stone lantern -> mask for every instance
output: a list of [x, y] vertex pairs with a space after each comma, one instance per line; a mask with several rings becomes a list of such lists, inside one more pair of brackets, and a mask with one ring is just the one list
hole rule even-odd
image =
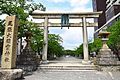
[[108, 37], [110, 34], [110, 32], [105, 31], [101, 31], [98, 35], [101, 39], [103, 43], [102, 48], [103, 49], [109, 49], [109, 48], [106, 42], [107, 42], [109, 38]]
[[98, 53], [97, 58], [97, 60], [98, 70], [109, 71], [115, 70], [113, 66], [117, 64], [117, 59], [109, 47], [108, 48], [107, 41], [109, 40], [108, 36], [110, 35], [110, 32], [104, 31], [99, 32], [99, 35], [98, 35], [101, 39], [103, 43], [102, 46], [102, 47]]

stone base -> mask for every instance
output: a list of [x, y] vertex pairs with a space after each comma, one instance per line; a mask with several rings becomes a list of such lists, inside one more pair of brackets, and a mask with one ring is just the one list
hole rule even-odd
[[88, 60], [89, 61], [82, 60], [82, 64], [86, 65], [90, 65], [92, 62]]
[[112, 66], [117, 65], [117, 59], [113, 53], [110, 49], [101, 49], [96, 58], [98, 58], [96, 60], [96, 64], [100, 66]]
[[16, 64], [18, 69], [20, 69], [24, 70], [25, 74], [27, 72], [35, 71], [37, 68], [40, 62], [39, 63], [39, 58], [38, 57], [35, 53], [35, 52], [30, 49], [24, 49], [23, 52], [24, 53], [22, 53], [18, 56]]
[[0, 80], [13, 80], [18, 79], [23, 77], [23, 70], [21, 69], [0, 69]]
[[50, 62], [48, 60], [44, 60], [40, 63], [44, 64], [48, 64]]
[[107, 71], [111, 72], [116, 71], [114, 72], [119, 71], [120, 71], [120, 66], [96, 66], [96, 69], [99, 71]]

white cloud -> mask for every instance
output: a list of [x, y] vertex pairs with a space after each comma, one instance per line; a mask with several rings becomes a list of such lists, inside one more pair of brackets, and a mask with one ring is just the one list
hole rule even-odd
[[81, 7], [86, 5], [86, 3], [87, 5], [90, 0], [67, 0], [69, 1], [71, 6], [75, 7], [76, 6], [81, 6]]
[[[65, 48], [66, 49], [73, 49], [77, 47], [81, 44], [83, 43], [83, 33], [82, 35], [83, 31], [82, 33], [82, 28], [72, 28], [68, 29], [64, 29], [67, 30], [62, 34], [59, 35], [63, 38], [63, 45]], [[93, 38], [93, 36], [94, 28], [87, 28], [88, 32], [88, 39], [91, 40], [89, 39]]]
[[67, 0], [46, 0], [49, 1], [57, 3], [61, 2], [65, 2]]
[[[93, 10], [90, 8], [86, 8], [87, 5], [92, 3], [88, 3], [92, 0], [50, 0], [51, 3], [52, 2], [59, 3], [63, 2], [67, 4], [70, 4], [71, 8], [72, 7], [71, 11], [76, 11], [87, 12], [85, 11], [89, 12]], [[52, 11], [62, 11], [64, 9], [60, 9], [59, 7], [59, 10], [56, 6]], [[65, 6], [65, 5], [64, 4], [64, 6]], [[49, 0], [48, 0], [48, 1], [49, 1]]]
[[75, 7], [71, 10], [75, 12], [77, 11], [82, 12], [92, 12], [94, 10], [92, 8], [80, 7]]
[[65, 31], [66, 29], [65, 33], [60, 34], [60, 35], [63, 39], [63, 45], [65, 48], [66, 49], [72, 49], [78, 46], [82, 43], [82, 29], [80, 28], [71, 28], [71, 26], [68, 30], [66, 27]]
[[64, 2], [65, 2], [71, 5], [72, 6], [83, 6], [87, 4], [89, 4], [87, 3], [91, 0], [46, 0], [48, 1], [57, 3]]
[[70, 4], [72, 7], [72, 11], [77, 12], [75, 11], [86, 12], [92, 12], [94, 10], [91, 8], [85, 7], [89, 4], [92, 4], [88, 2], [90, 2], [90, 0], [70, 0]]
[[60, 35], [62, 36], [64, 40], [69, 41], [70, 40], [71, 41], [75, 41], [76, 42], [80, 40], [82, 38], [79, 36], [83, 36], [81, 35], [82, 31], [81, 28], [71, 28], [71, 26], [68, 30], [67, 27], [65, 30], [67, 31], [63, 34]]

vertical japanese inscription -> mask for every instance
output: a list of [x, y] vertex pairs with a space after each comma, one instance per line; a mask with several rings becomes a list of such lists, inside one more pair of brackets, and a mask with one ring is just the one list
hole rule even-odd
[[3, 50], [2, 59], [1, 68], [12, 69], [10, 68], [15, 68], [16, 67], [15, 63], [16, 65], [16, 53], [17, 39], [17, 30], [18, 32], [17, 20], [15, 16], [10, 16], [6, 17], [6, 23], [4, 35], [4, 41]]

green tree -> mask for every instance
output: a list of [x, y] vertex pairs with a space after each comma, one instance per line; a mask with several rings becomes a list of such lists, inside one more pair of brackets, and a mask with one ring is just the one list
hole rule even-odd
[[75, 56], [75, 50], [64, 50], [64, 55], [68, 55]]
[[62, 38], [58, 35], [53, 34], [49, 34], [48, 37], [48, 58], [53, 58], [55, 56], [59, 57], [59, 56], [63, 55], [63, 48], [60, 43], [62, 42]]
[[111, 51], [115, 51], [114, 52], [118, 57], [120, 61], [120, 20], [116, 21], [113, 25], [108, 28], [108, 31], [112, 33], [110, 34], [108, 43], [109, 47], [113, 50]]
[[90, 43], [88, 44], [89, 48], [89, 52], [94, 52], [98, 53], [102, 46], [102, 42], [100, 38], [95, 38], [93, 43]]
[[[30, 28], [33, 27], [34, 24], [28, 21], [27, 18], [29, 17], [29, 13], [30, 13], [37, 9], [41, 10], [45, 10], [45, 7], [41, 4], [34, 4], [36, 3], [27, 4], [27, 1], [30, 1], [28, 0], [0, 0], [0, 13], [2, 14], [6, 14], [10, 16], [12, 15], [16, 15], [16, 16], [19, 20], [19, 27], [18, 34], [18, 38], [21, 39], [20, 43], [21, 41], [21, 45], [22, 43], [22, 37], [25, 37], [25, 33], [26, 31], [30, 31]], [[5, 27], [4, 22], [5, 24], [4, 20], [2, 21], [0, 20], [0, 37], [2, 37], [4, 33], [3, 34], [4, 30], [4, 25]], [[0, 39], [3, 40], [3, 39], [4, 38]], [[35, 5], [32, 5], [33, 4]]]
[[77, 49], [76, 47], [75, 54], [75, 55], [79, 57], [81, 55], [83, 58], [83, 44], [81, 44]]
[[[101, 39], [97, 38], [93, 41], [95, 42], [90, 43], [90, 41], [88, 45], [89, 54], [92, 52], [96, 52], [96, 53], [100, 51], [98, 50], [100, 50], [102, 46], [102, 42]], [[83, 58], [83, 44], [81, 44], [77, 49], [76, 47], [75, 54], [77, 56], [81, 55]]]
[[[27, 20], [28, 16], [29, 18], [29, 14], [30, 14], [35, 10], [40, 10], [45, 11], [46, 8], [40, 3], [39, 4], [33, 3], [27, 4], [27, 2], [26, 2], [27, 0], [1, 0], [0, 3], [0, 11], [2, 14], [6, 14], [11, 16], [12, 15], [16, 15], [16, 16], [19, 20], [19, 27], [18, 34], [18, 38], [21, 39], [21, 43], [22, 41], [22, 37], [25, 37], [25, 33], [28, 31], [32, 33], [31, 45], [33, 50], [38, 52], [38, 54], [41, 50], [42, 52], [42, 48], [43, 46], [41, 45], [45, 44], [43, 42], [43, 30], [39, 29], [35, 24]], [[58, 35], [53, 34], [49, 34], [48, 37], [48, 44], [49, 42], [48, 49], [48, 55], [50, 56], [54, 54], [54, 55], [59, 56], [63, 54], [63, 48], [60, 44], [60, 43], [62, 40], [62, 38]], [[4, 30], [4, 21], [0, 20], [0, 36], [2, 37], [4, 33], [3, 34]]]
[[33, 27], [31, 30], [32, 33], [31, 44], [32, 49], [38, 53], [40, 56], [40, 52], [42, 52], [43, 46], [43, 30], [38, 28]]
[[0, 20], [0, 35], [1, 39], [2, 39], [4, 32], [4, 28], [5, 24], [4, 20]]
[[[29, 25], [29, 21], [26, 19], [29, 17], [29, 13], [34, 11], [35, 10], [45, 10], [45, 8], [41, 3], [37, 4], [36, 3], [26, 4], [28, 3], [26, 2], [30, 0], [2, 0], [0, 2], [0, 10], [1, 14], [6, 14], [10, 16], [11, 15], [16, 15], [19, 20], [19, 34], [22, 34], [18, 37], [22, 37], [24, 32], [24, 28], [28, 29], [27, 28], [28, 26], [27, 25], [31, 26]], [[2, 24], [5, 22], [3, 22], [1, 23], [0, 21], [0, 25], [3, 25], [1, 26], [0, 27], [2, 29], [4, 29], [3, 26], [4, 28], [4, 24]], [[3, 35], [2, 32], [1, 35]], [[31, 9], [32, 7], [32, 11]]]

